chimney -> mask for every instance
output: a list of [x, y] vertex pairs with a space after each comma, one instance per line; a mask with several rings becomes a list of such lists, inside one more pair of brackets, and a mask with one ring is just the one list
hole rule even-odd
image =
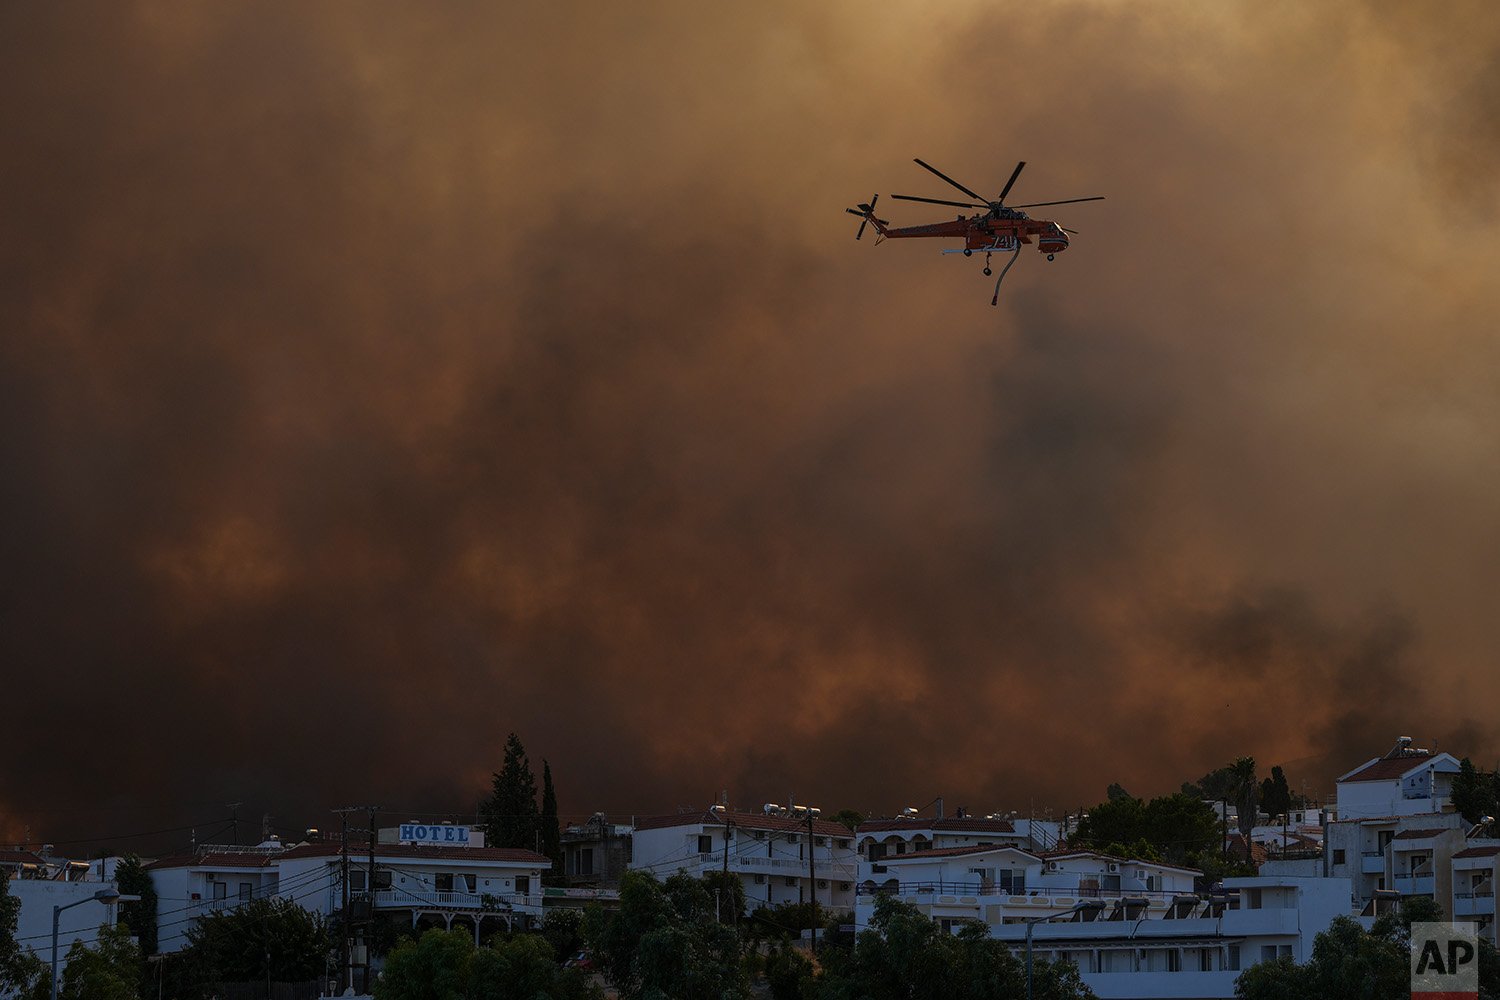
[[936, 798], [936, 818], [940, 820], [944, 818], [944, 800], [942, 796]]

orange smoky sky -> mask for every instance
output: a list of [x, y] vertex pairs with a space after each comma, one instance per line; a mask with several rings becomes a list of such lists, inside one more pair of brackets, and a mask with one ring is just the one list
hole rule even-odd
[[[1099, 800], [1108, 782], [1157, 794], [1243, 753], [1315, 790], [1403, 734], [1494, 764], [1500, 546], [1500, 193], [1500, 14], [1490, 2], [1184, 3], [479, 3], [12, 4], [0, 18], [0, 655], [6, 675], [0, 834], [63, 841], [223, 818], [227, 801], [297, 827], [353, 800], [410, 812], [472, 809], [513, 730], [555, 773], [564, 813], [662, 811], [717, 795], [885, 811], [943, 796], [973, 809], [1059, 809]], [[924, 242], [856, 243], [847, 207], [877, 192], [897, 225], [945, 219], [948, 210], [888, 198], [953, 195], [914, 156], [987, 193], [1027, 159], [1012, 202], [1107, 195], [1047, 213], [1081, 233], [1054, 264], [1027, 253], [992, 309], [980, 265]]]

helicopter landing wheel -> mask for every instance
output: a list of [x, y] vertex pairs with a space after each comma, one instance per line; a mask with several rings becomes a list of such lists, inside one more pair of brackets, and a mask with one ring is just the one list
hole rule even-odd
[[983, 270], [983, 274], [986, 276], [991, 276], [993, 272], [990, 267], [986, 266]]
[[1056, 258], [1054, 254], [1049, 253], [1047, 256], [1047, 260], [1050, 262]]
[[963, 251], [964, 256], [968, 257], [971, 256], [973, 252], [972, 249], [965, 248]]

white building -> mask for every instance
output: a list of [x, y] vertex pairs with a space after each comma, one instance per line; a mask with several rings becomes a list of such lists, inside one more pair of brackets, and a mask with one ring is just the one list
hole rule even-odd
[[1452, 890], [1451, 905], [1448, 909], [1451, 921], [1475, 924], [1476, 932], [1498, 945], [1495, 915], [1495, 886], [1500, 883], [1500, 843], [1492, 841], [1476, 842], [1453, 855], [1451, 864], [1452, 874]]
[[1340, 821], [1430, 813], [1439, 813], [1452, 811], [1451, 794], [1452, 782], [1460, 769], [1460, 761], [1451, 755], [1413, 747], [1409, 737], [1402, 737], [1386, 755], [1365, 762], [1337, 779], [1337, 815]]
[[856, 832], [858, 850], [862, 864], [878, 861], [883, 858], [930, 850], [974, 846], [1012, 846], [1033, 852], [1053, 849], [1059, 841], [1059, 825], [1050, 822], [991, 816], [959, 816], [952, 817], [905, 817], [867, 820], [859, 825]]
[[1103, 1000], [1232, 997], [1234, 980], [1249, 965], [1287, 955], [1302, 963], [1310, 957], [1313, 938], [1337, 916], [1348, 912], [1349, 884], [1344, 879], [1246, 878], [1225, 880], [1223, 892], [1207, 896], [1194, 893], [1195, 870], [1083, 852], [1037, 855], [1011, 847], [966, 847], [909, 854], [880, 861], [859, 890], [855, 925], [867, 928], [879, 895], [889, 894], [913, 904], [948, 930], [969, 919], [984, 922], [991, 934], [1022, 954], [1028, 925], [1032, 925], [1033, 953], [1039, 958], [1076, 963], [1085, 983]]
[[697, 877], [726, 868], [743, 882], [748, 908], [803, 902], [816, 897], [818, 904], [838, 910], [853, 910], [856, 874], [854, 834], [845, 826], [816, 818], [809, 823], [805, 815], [738, 812], [716, 806], [706, 811], [637, 819], [634, 826], [631, 868], [650, 872], [663, 879], [679, 871]]
[[[528, 926], [542, 915], [541, 875], [551, 867], [546, 857], [527, 850], [404, 843], [377, 843], [375, 853], [373, 894], [370, 890], [370, 857], [368, 845], [351, 841], [348, 849], [347, 880], [351, 912], [397, 913], [414, 927], [423, 922], [439, 926], [472, 928], [476, 936], [496, 924]], [[253, 899], [277, 897], [327, 916], [343, 909], [345, 864], [339, 841], [321, 840], [285, 847], [273, 841], [255, 848], [207, 846], [147, 866], [158, 894], [159, 949], [165, 954], [185, 947], [187, 930], [202, 916], [231, 909]]]
[[77, 942], [92, 946], [100, 926], [116, 924], [119, 905], [96, 902], [92, 898], [102, 890], [118, 892], [118, 884], [91, 876], [89, 864], [55, 857], [45, 847], [42, 853], [25, 850], [0, 850], [0, 878], [8, 879], [7, 891], [19, 904], [15, 937], [18, 943], [49, 965], [52, 959], [51, 938], [54, 907], [68, 907], [59, 914], [58, 955], [60, 968], [64, 963], [69, 949]]

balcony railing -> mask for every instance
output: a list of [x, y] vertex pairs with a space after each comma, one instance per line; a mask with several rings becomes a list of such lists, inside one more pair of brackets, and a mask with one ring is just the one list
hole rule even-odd
[[[374, 904], [377, 909], [396, 910], [426, 909], [448, 911], [483, 912], [509, 912], [541, 909], [543, 896], [540, 890], [529, 894], [509, 893], [481, 894], [477, 893], [395, 888], [374, 893]], [[330, 892], [330, 910], [337, 910], [342, 904], [342, 894], [336, 890]]]
[[194, 917], [230, 911], [248, 902], [249, 900], [236, 896], [210, 899], [201, 899], [190, 901], [189, 914]]
[[[805, 859], [789, 859], [739, 855], [731, 853], [728, 860], [731, 871], [746, 871], [776, 874], [786, 876], [807, 877], [808, 863]], [[814, 859], [815, 876], [819, 879], [853, 881], [856, 875], [855, 866], [849, 863], [843, 863]], [[699, 863], [706, 868], [717, 869], [724, 863], [723, 854], [699, 853]]]
[[872, 887], [863, 883], [856, 886], [856, 895], [868, 897], [884, 895], [1021, 896], [1046, 900], [1061, 899], [1075, 900], [1098, 899], [1107, 901], [1125, 898], [1145, 898], [1155, 905], [1166, 905], [1186, 894], [1167, 892], [1126, 889], [1073, 888], [1041, 887], [1001, 883], [975, 882], [914, 881], [899, 883], [891, 889], [879, 884]]

